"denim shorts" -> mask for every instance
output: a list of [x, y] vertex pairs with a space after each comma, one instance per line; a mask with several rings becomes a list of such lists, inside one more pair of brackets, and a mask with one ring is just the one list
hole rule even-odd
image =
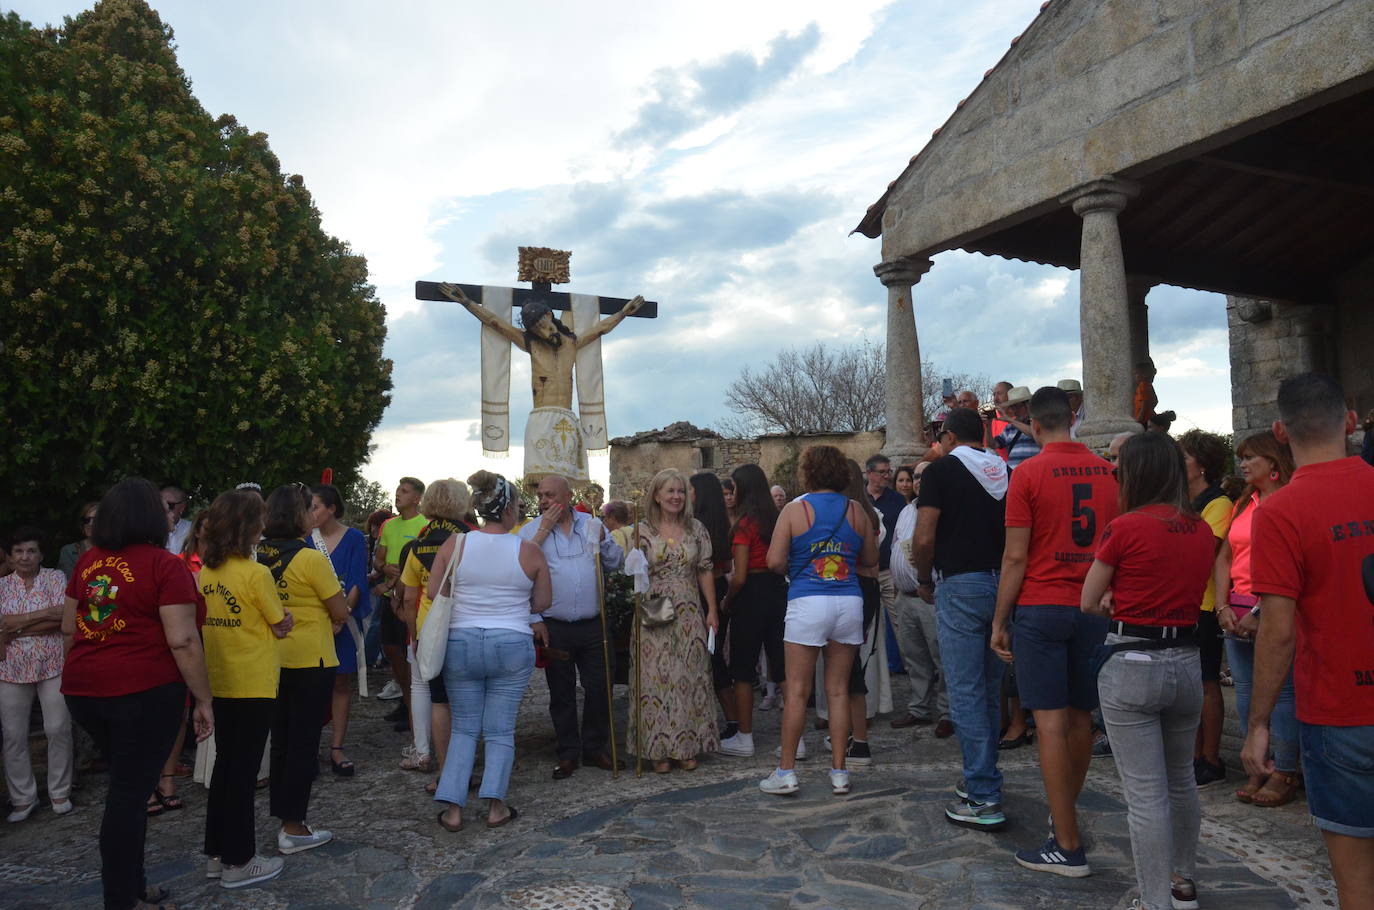
[[1333, 833], [1362, 838], [1374, 838], [1374, 725], [1342, 727], [1301, 722], [1299, 736], [1309, 809], [1317, 827]]
[[1017, 606], [1014, 614], [1012, 638], [1018, 689], [1022, 707], [1028, 710], [1055, 710], [1072, 707], [1086, 712], [1098, 708], [1098, 692], [1093, 656], [1108, 632], [1108, 619], [1086, 614], [1078, 606], [1056, 605]]

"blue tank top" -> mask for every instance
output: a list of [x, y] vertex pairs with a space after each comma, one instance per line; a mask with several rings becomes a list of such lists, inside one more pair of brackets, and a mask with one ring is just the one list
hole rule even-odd
[[810, 504], [814, 514], [814, 521], [808, 530], [792, 538], [789, 553], [789, 599], [819, 595], [847, 595], [862, 596], [855, 569], [862, 541], [859, 535], [850, 525], [846, 517], [849, 500], [843, 493], [807, 493], [801, 499]]

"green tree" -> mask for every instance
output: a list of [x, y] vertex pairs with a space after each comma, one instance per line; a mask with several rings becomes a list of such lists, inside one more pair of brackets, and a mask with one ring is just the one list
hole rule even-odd
[[341, 485], [352, 484], [389, 396], [391, 363], [383, 358], [384, 310], [367, 281], [366, 261], [320, 227], [320, 216], [300, 175], [284, 176], [264, 134], [251, 132], [227, 114], [213, 119], [196, 100], [174, 54], [171, 30], [143, 0], [105, 0], [56, 28], [34, 28], [11, 13], [0, 21], [0, 381], [10, 428], [0, 459], [0, 490], [9, 490], [11, 519], [63, 526], [77, 504], [129, 473], [178, 482], [202, 502], [241, 480], [256, 480], [267, 490], [286, 481], [311, 480], [332, 466]]

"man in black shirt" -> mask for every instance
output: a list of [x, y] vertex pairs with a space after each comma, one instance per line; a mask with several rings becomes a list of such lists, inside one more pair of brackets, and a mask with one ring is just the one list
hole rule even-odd
[[1005, 666], [989, 647], [1005, 536], [1005, 501], [1009, 475], [1004, 461], [982, 447], [983, 425], [975, 411], [958, 407], [946, 418], [939, 439], [947, 454], [931, 463], [923, 474], [912, 551], [921, 599], [936, 606], [939, 643], [946, 680], [950, 712], [961, 746], [965, 779], [955, 788], [960, 800], [945, 811], [950, 822], [991, 831], [1006, 825], [1001, 805], [1002, 776], [997, 767], [1000, 714], [999, 695]]

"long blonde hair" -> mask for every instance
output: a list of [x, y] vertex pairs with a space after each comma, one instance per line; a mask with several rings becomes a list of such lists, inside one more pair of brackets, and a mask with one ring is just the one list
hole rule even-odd
[[643, 510], [649, 524], [656, 528], [660, 526], [662, 510], [656, 500], [656, 494], [674, 480], [682, 484], [686, 498], [680, 521], [684, 527], [690, 526], [693, 519], [691, 497], [686, 495], [690, 489], [684, 473], [671, 467], [658, 471], [651, 480], [643, 498]]

